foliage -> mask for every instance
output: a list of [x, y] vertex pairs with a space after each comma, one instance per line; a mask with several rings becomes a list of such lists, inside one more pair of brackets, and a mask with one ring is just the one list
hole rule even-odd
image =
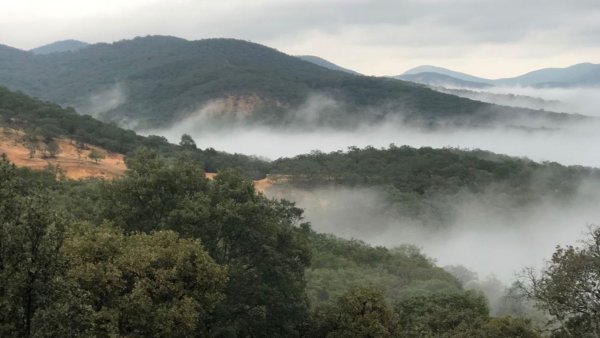
[[57, 335], [86, 336], [87, 330], [87, 308], [78, 301], [79, 291], [66, 277], [66, 262], [60, 251], [64, 238], [64, 229], [66, 221], [65, 217], [54, 212], [50, 202], [48, 191], [35, 187], [26, 187], [14, 168], [3, 155], [0, 161], [0, 337], [48, 337]]
[[537, 304], [540, 308], [546, 311], [552, 316], [552, 320], [548, 323], [550, 328], [555, 328], [554, 333], [557, 337], [596, 337], [600, 332], [600, 305], [599, 301], [600, 295], [600, 227], [592, 227], [590, 237], [583, 247], [575, 247], [571, 246], [563, 247], [558, 246], [546, 268], [537, 276], [534, 271], [529, 271], [529, 277], [531, 283], [528, 294]]
[[486, 301], [483, 296], [472, 291], [454, 291], [450, 292], [436, 292], [410, 297], [395, 303], [395, 310], [399, 319], [399, 330], [403, 337], [454, 337], [469, 336], [468, 332], [483, 325], [488, 319], [488, 309]]
[[174, 163], [149, 150], [143, 150], [127, 160], [129, 171], [123, 178], [106, 184], [103, 200], [98, 219], [109, 219], [129, 232], [173, 229], [185, 237], [201, 238], [207, 251], [215, 261], [228, 267], [230, 278], [225, 288], [226, 297], [213, 314], [211, 332], [218, 335], [226, 335], [233, 332], [244, 336], [262, 333], [294, 335], [305, 314], [307, 306], [304, 291], [304, 269], [308, 266], [310, 257], [306, 242], [304, 229], [297, 226], [301, 212], [288, 203], [269, 200], [255, 193], [253, 183], [232, 171], [223, 171], [211, 182], [204, 178], [203, 171], [192, 163], [180, 162]]
[[194, 150], [198, 148], [197, 147], [195, 142], [192, 137], [188, 134], [183, 134], [181, 137], [180, 143], [179, 144], [182, 148]]
[[[261, 45], [232, 39], [213, 39], [194, 41], [162, 36], [150, 36], [106, 44], [96, 44], [74, 52], [37, 55], [0, 46], [0, 84], [31, 95], [96, 114], [103, 120], [127, 123], [138, 122], [141, 127], [166, 127], [195, 111], [204, 104], [217, 99], [247, 97], [253, 97], [254, 111], [246, 122], [259, 122], [269, 124], [298, 123], [293, 112], [316, 93], [340, 102], [339, 107], [316, 123], [339, 127], [361, 121], [380, 121], [392, 115], [398, 118], [428, 126], [450, 124], [477, 125], [494, 123], [500, 120], [523, 119], [530, 117], [546, 117], [562, 120], [570, 118], [567, 114], [560, 115], [524, 109], [502, 107], [440, 93], [420, 85], [392, 79], [353, 75], [320, 67]], [[116, 106], [99, 107], [92, 98], [101, 95], [122, 98]], [[224, 119], [232, 118], [225, 113]]]
[[107, 156], [102, 152], [96, 149], [92, 149], [89, 154], [88, 157], [92, 160], [97, 164]]
[[223, 171], [212, 181], [206, 180], [200, 167], [193, 162], [164, 157], [154, 151], [143, 149], [127, 159], [129, 168], [124, 177], [110, 181], [96, 180], [69, 181], [57, 179], [56, 170], [36, 171], [15, 168], [4, 158], [0, 164], [0, 335], [8, 337], [105, 336], [152, 337], [335, 337], [358, 336], [387, 337], [499, 337], [510, 336], [537, 337], [527, 321], [509, 318], [490, 319], [485, 301], [479, 294], [462, 290], [459, 282], [411, 246], [389, 249], [313, 232], [302, 220], [302, 212], [290, 202], [271, 200], [255, 192], [252, 182], [234, 170]]
[[315, 337], [326, 337], [330, 338], [341, 337], [392, 337], [395, 332], [396, 319], [392, 311], [386, 303], [382, 292], [376, 288], [370, 287], [356, 287], [349, 290], [338, 298], [333, 306], [326, 308], [324, 312], [317, 314], [317, 323], [314, 331], [309, 334]]
[[199, 240], [180, 239], [176, 233], [169, 231], [156, 232], [149, 234], [135, 234], [127, 236], [120, 231], [109, 226], [95, 227], [82, 224], [61, 248], [70, 264], [69, 274], [87, 294], [85, 301], [93, 310], [91, 336], [163, 337], [188, 337], [194, 335], [206, 335], [207, 329], [202, 324], [223, 297], [223, 288], [226, 282], [226, 269], [216, 264], [203, 249]]
[[27, 143], [31, 147], [32, 157], [35, 152], [35, 145], [38, 139], [49, 140], [49, 146], [53, 144], [55, 138], [62, 137], [74, 140], [79, 149], [87, 144], [103, 148], [109, 151], [127, 155], [142, 147], [150, 148], [164, 155], [173, 157], [184, 156], [192, 159], [201, 165], [208, 172], [214, 172], [226, 168], [234, 168], [242, 171], [248, 176], [254, 178], [263, 178], [269, 164], [259, 159], [239, 154], [230, 154], [219, 152], [209, 148], [205, 150], [185, 148], [168, 143], [166, 139], [156, 136], [145, 137], [138, 135], [133, 131], [120, 128], [113, 123], [103, 123], [87, 115], [80, 115], [72, 108], [65, 109], [55, 104], [34, 99], [20, 93], [13, 92], [0, 86], [0, 126], [23, 130], [27, 135]]
[[526, 206], [543, 199], [554, 200], [564, 203], [574, 196], [582, 184], [590, 180], [600, 181], [600, 170], [578, 166], [565, 166], [555, 163], [539, 163], [525, 159], [510, 157], [479, 150], [463, 150], [450, 148], [434, 149], [428, 147], [416, 148], [392, 145], [386, 149], [350, 147], [346, 152], [340, 151], [328, 153], [315, 152], [290, 158], [284, 158], [274, 161], [271, 168], [271, 175], [284, 177], [288, 184], [305, 189], [320, 188], [330, 186], [363, 187], [375, 188], [384, 193], [389, 209], [399, 215], [422, 220], [434, 224], [448, 224], [455, 216], [456, 203], [466, 196], [493, 199], [492, 205], [504, 211], [508, 208]]
[[311, 233], [310, 244], [313, 258], [311, 266], [306, 272], [308, 282], [307, 291], [313, 306], [332, 301], [357, 285], [372, 285], [382, 290], [388, 301], [395, 301], [408, 294], [432, 288], [441, 289], [460, 289], [459, 283], [454, 278], [423, 255], [414, 247], [408, 246], [391, 249], [380, 247], [372, 247], [362, 242], [354, 240], [344, 240], [331, 235]]

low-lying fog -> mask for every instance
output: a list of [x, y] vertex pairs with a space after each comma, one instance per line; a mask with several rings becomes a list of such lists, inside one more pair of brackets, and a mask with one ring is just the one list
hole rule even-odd
[[[272, 196], [285, 197], [296, 202], [306, 210], [305, 214], [316, 230], [348, 238], [357, 238], [376, 245], [395, 246], [405, 243], [416, 244], [441, 265], [463, 265], [478, 272], [481, 278], [493, 273], [508, 283], [526, 266], [540, 267], [544, 260], [549, 258], [557, 244], [575, 244], [583, 235], [588, 224], [600, 224], [600, 190], [584, 186], [575, 203], [563, 204], [548, 201], [539, 203], [520, 210], [505, 209], [499, 206], [495, 197], [486, 198], [466, 196], [454, 202], [459, 217], [442, 228], [435, 229], [416, 220], [400, 219], [387, 212], [384, 195], [373, 189], [322, 189], [310, 192], [303, 191], [271, 192]], [[262, 127], [211, 128], [203, 116], [194, 116], [167, 130], [154, 130], [145, 133], [163, 135], [176, 144], [183, 133], [191, 134], [200, 148], [210, 147], [223, 151], [256, 155], [272, 159], [292, 156], [318, 150], [325, 152], [343, 150], [351, 146], [387, 147], [391, 143], [398, 145], [441, 147], [477, 148], [514, 156], [525, 157], [538, 161], [554, 161], [568, 165], [600, 166], [600, 122], [596, 121], [566, 125], [557, 129], [522, 129], [499, 126], [485, 129], [445, 129], [441, 131], [430, 131], [395, 123], [388, 123], [349, 130], [337, 130], [317, 126], [310, 130], [278, 129]], [[576, 102], [579, 97], [586, 97], [573, 112], [599, 116], [600, 95], [594, 97], [594, 89], [584, 92], [530, 89], [513, 94], [528, 95], [566, 102]]]
[[211, 147], [220, 150], [260, 156], [272, 159], [308, 153], [313, 150], [319, 150], [325, 152], [344, 150], [351, 146], [363, 147], [370, 145], [376, 147], [387, 147], [391, 143], [398, 145], [408, 145], [416, 147], [429, 146], [436, 148], [445, 147], [457, 147], [467, 149], [477, 148], [514, 156], [525, 157], [538, 161], [554, 161], [569, 165], [600, 166], [600, 152], [596, 149], [600, 142], [600, 123], [590, 123], [558, 130], [540, 130], [532, 131], [499, 127], [488, 129], [466, 129], [448, 130], [435, 132], [394, 124], [364, 127], [355, 130], [345, 131], [321, 128], [310, 131], [300, 131], [291, 129], [279, 130], [263, 127], [246, 128], [238, 127], [229, 130], [219, 129], [211, 130], [206, 128], [196, 129], [193, 123], [184, 122], [170, 129], [149, 132], [167, 137], [172, 142], [177, 143], [184, 132], [190, 134], [201, 148]]
[[453, 198], [453, 207], [457, 212], [457, 218], [446, 224], [429, 224], [425, 221], [399, 217], [392, 212], [384, 193], [372, 188], [328, 188], [312, 190], [286, 189], [274, 187], [266, 192], [270, 196], [292, 200], [305, 210], [306, 219], [312, 223], [314, 229], [320, 232], [332, 233], [345, 238], [356, 238], [372, 244], [390, 247], [406, 244], [414, 244], [422, 248], [423, 252], [435, 259], [440, 266], [451, 265], [462, 265], [478, 273], [481, 278], [494, 274], [505, 283], [510, 283], [526, 267], [541, 267], [544, 261], [550, 258], [557, 244], [575, 244], [583, 238], [590, 224], [600, 224], [600, 190], [598, 184], [586, 184], [580, 188], [578, 195], [570, 202], [545, 200], [524, 208], [517, 208], [502, 197], [489, 195], [466, 195]]

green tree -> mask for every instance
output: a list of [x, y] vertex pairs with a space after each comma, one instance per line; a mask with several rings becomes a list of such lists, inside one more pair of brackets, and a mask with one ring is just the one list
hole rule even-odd
[[386, 303], [382, 291], [372, 287], [354, 287], [339, 297], [333, 306], [328, 307], [324, 307], [325, 313], [323, 318], [320, 323], [315, 324], [319, 327], [311, 335], [319, 337], [337, 338], [348, 337], [390, 337], [394, 336], [396, 322], [394, 314]]
[[308, 306], [306, 297], [304, 272], [310, 261], [310, 256], [306, 241], [307, 226], [299, 226], [302, 212], [289, 203], [270, 200], [255, 192], [253, 182], [234, 171], [223, 171], [209, 183], [200, 167], [189, 161], [171, 162], [152, 151], [142, 150], [127, 160], [128, 170], [123, 178], [106, 183], [106, 194], [99, 219], [110, 219], [129, 232], [141, 231], [148, 232], [164, 229], [175, 230], [184, 237], [201, 239], [205, 248], [216, 262], [229, 268], [229, 279], [225, 289], [226, 298], [217, 307], [208, 323], [213, 335], [263, 336], [293, 336], [298, 334], [298, 327], [306, 315]]
[[536, 303], [539, 308], [548, 312], [552, 317], [548, 327], [557, 327], [555, 334], [560, 337], [600, 337], [600, 227], [591, 227], [590, 237], [582, 247], [569, 246], [565, 247], [557, 247], [547, 267], [538, 275], [532, 270], [529, 271], [530, 286], [528, 290], [529, 297]]
[[481, 329], [477, 332], [476, 336], [483, 338], [504, 338], [508, 337], [529, 338], [541, 338], [541, 335], [533, 329], [530, 321], [525, 319], [515, 318], [508, 316], [507, 317], [495, 318], [490, 319], [487, 323], [483, 325]]
[[192, 137], [191, 136], [187, 134], [183, 134], [181, 137], [181, 139], [179, 145], [185, 149], [189, 149], [196, 150], [197, 148], [196, 144]]
[[46, 144], [46, 148], [47, 156], [51, 158], [56, 158], [56, 157], [60, 152], [60, 148], [58, 144], [55, 140], [51, 140]]
[[480, 327], [487, 322], [489, 312], [486, 300], [481, 294], [470, 291], [448, 291], [431, 293], [409, 297], [399, 301], [395, 304], [394, 309], [399, 319], [399, 332], [402, 337], [462, 337], [469, 336], [469, 332]]
[[89, 303], [93, 311], [92, 336], [169, 337], [207, 336], [207, 328], [202, 326], [214, 307], [223, 297], [222, 290], [227, 279], [226, 269], [216, 264], [203, 249], [198, 240], [180, 239], [177, 234], [171, 231], [164, 231], [147, 234], [124, 235], [121, 231], [106, 225], [98, 227], [82, 225], [73, 236], [66, 241], [63, 250], [71, 265], [70, 274], [89, 295]]
[[106, 155], [101, 151], [94, 148], [94, 150], [93, 148], [87, 156], [97, 164], [102, 160], [104, 159]]
[[75, 285], [66, 278], [66, 262], [60, 252], [64, 237], [65, 218], [52, 209], [48, 193], [35, 187], [25, 186], [30, 182], [18, 179], [15, 168], [3, 156], [0, 160], [0, 337], [50, 337], [68, 333], [68, 336], [86, 336], [87, 322], [87, 308], [79, 302], [80, 293]]

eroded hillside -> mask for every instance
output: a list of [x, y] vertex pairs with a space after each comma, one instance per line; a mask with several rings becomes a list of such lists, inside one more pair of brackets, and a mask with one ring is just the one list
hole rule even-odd
[[[78, 179], [90, 177], [113, 178], [121, 176], [125, 171], [124, 155], [108, 151], [102, 148], [76, 142], [67, 138], [58, 138], [52, 142], [56, 145], [56, 149], [49, 149], [48, 144], [41, 140], [29, 137], [24, 132], [12, 129], [0, 128], [0, 153], [5, 153], [11, 162], [20, 167], [27, 167], [35, 169], [43, 169], [50, 165], [59, 167], [66, 177], [72, 179]], [[100, 157], [97, 162], [90, 156], [93, 152]]]

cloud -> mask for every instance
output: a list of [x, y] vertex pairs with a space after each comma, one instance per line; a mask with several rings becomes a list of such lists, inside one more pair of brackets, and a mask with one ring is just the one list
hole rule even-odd
[[294, 201], [305, 210], [305, 216], [316, 231], [336, 234], [341, 237], [359, 239], [375, 245], [393, 247], [405, 244], [414, 244], [422, 248], [423, 252], [436, 260], [439, 265], [462, 265], [482, 276], [495, 275], [505, 283], [510, 283], [527, 267], [541, 267], [554, 251], [556, 245], [575, 245], [583, 236], [589, 224], [600, 222], [600, 211], [597, 207], [600, 197], [598, 182], [585, 182], [572, 200], [555, 201], [548, 198], [527, 206], [516, 207], [510, 197], [489, 193], [431, 197], [431, 200], [446, 198], [456, 217], [441, 224], [428, 222], [427, 218], [412, 218], [395, 214], [387, 196], [382, 191], [372, 187], [359, 188], [329, 187], [307, 190], [276, 186], [267, 191], [267, 195]]
[[[552, 0], [541, 1], [493, 0], [351, 0], [303, 1], [297, 0], [219, 1], [164, 0], [123, 2], [56, 0], [49, 6], [46, 1], [6, 2], [0, 15], [0, 30], [4, 43], [27, 49], [53, 40], [76, 38], [92, 42], [117, 40], [138, 35], [158, 34], [175, 35], [190, 39], [213, 37], [231, 37], [251, 40], [270, 45], [293, 54], [318, 54], [368, 74], [396, 74], [409, 67], [424, 63], [434, 63], [487, 76], [506, 76], [529, 70], [535, 66], [561, 66], [581, 61], [582, 57], [600, 59], [600, 6], [597, 1], [579, 0], [572, 1]], [[531, 50], [544, 50], [542, 54], [529, 61]], [[505, 62], [517, 59], [522, 62]]]

